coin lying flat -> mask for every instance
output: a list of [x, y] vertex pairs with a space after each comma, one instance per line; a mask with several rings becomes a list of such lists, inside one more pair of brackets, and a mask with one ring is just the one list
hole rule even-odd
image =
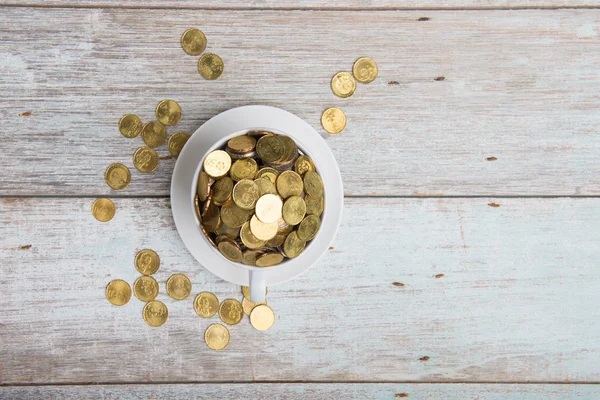
[[283, 250], [285, 254], [288, 258], [294, 258], [299, 256], [304, 249], [306, 245], [306, 241], [303, 240], [298, 237], [297, 232], [294, 231], [289, 234], [286, 239], [283, 245]]
[[239, 154], [243, 154], [248, 153], [254, 151], [256, 144], [256, 138], [248, 135], [241, 135], [230, 139], [227, 143], [227, 147], [232, 151]]
[[146, 302], [154, 300], [158, 294], [159, 290], [158, 284], [156, 280], [150, 276], [141, 276], [134, 282], [133, 289], [134, 295], [140, 300]]
[[230, 340], [230, 334], [228, 329], [224, 325], [218, 324], [212, 324], [206, 329], [205, 334], [205, 341], [209, 348], [216, 350], [221, 350], [225, 348], [229, 344]]
[[304, 189], [307, 194], [317, 198], [323, 196], [323, 192], [324, 188], [322, 180], [319, 174], [313, 171], [309, 171], [305, 174], [303, 184], [304, 182]]
[[156, 117], [159, 122], [166, 126], [172, 126], [177, 124], [181, 118], [181, 108], [179, 104], [174, 100], [166, 99], [159, 102], [155, 110]]
[[207, 292], [200, 292], [196, 297], [194, 301], [194, 308], [197, 314], [201, 317], [205, 318], [209, 318], [213, 316], [218, 312], [219, 306], [219, 302], [217, 297], [213, 293]]
[[227, 174], [231, 167], [231, 158], [228, 153], [222, 150], [216, 150], [207, 155], [203, 163], [204, 171], [211, 177], [216, 179], [221, 177]]
[[354, 78], [350, 73], [346, 72], [339, 72], [332, 78], [331, 83], [331, 88], [334, 94], [339, 97], [344, 98], [350, 97], [354, 93], [356, 89], [356, 82]]
[[105, 222], [109, 221], [114, 217], [116, 210], [114, 203], [110, 199], [106, 198], [99, 198], [94, 201], [92, 208], [92, 214], [97, 220], [101, 222]]
[[136, 254], [135, 259], [135, 267], [137, 271], [144, 275], [151, 275], [157, 272], [160, 266], [160, 259], [158, 255], [155, 251], [148, 249], [143, 249]]
[[119, 124], [119, 130], [122, 135], [128, 138], [135, 138], [141, 133], [142, 129], [142, 122], [140, 118], [136, 115], [132, 114], [126, 114], [120, 119]]
[[273, 310], [269, 306], [265, 305], [258, 305], [253, 308], [250, 314], [250, 321], [253, 327], [258, 330], [266, 330], [270, 329], [273, 325], [275, 321], [275, 316]]
[[269, 178], [274, 185], [280, 172], [274, 168], [270, 167], [263, 167], [258, 171], [257, 175], [257, 179], [261, 178], [261, 177], [265, 176]]
[[234, 262], [242, 262], [243, 258], [241, 249], [239, 247], [236, 243], [232, 241], [228, 241], [224, 240], [217, 245], [217, 247], [221, 254], [231, 261]]
[[253, 215], [250, 221], [250, 229], [252, 233], [257, 239], [261, 240], [266, 241], [272, 238], [277, 234], [278, 228], [278, 223], [276, 222], [266, 223], [259, 220], [256, 215]]
[[129, 169], [124, 165], [120, 163], [113, 163], [107, 167], [104, 177], [107, 184], [113, 189], [117, 190], [121, 190], [125, 188], [130, 183], [131, 179], [131, 175]]
[[206, 53], [199, 59], [198, 64], [198, 70], [202, 77], [208, 80], [214, 80], [220, 77], [223, 72], [224, 68], [224, 64], [222, 60], [218, 55], [211, 53]]
[[305, 174], [310, 171], [315, 171], [315, 167], [313, 162], [309, 157], [305, 155], [300, 155], [296, 160], [294, 164], [294, 171], [302, 177]]
[[251, 158], [243, 158], [235, 161], [231, 167], [230, 173], [231, 177], [234, 181], [239, 181], [243, 179], [248, 179], [253, 180], [257, 174], [258, 170], [257, 164], [255, 160]]
[[112, 280], [107, 286], [105, 290], [105, 295], [108, 301], [112, 304], [118, 306], [122, 306], [128, 303], [131, 298], [132, 292], [130, 287], [128, 283], [122, 280]]
[[265, 253], [257, 258], [256, 261], [256, 266], [261, 267], [268, 267], [276, 265], [280, 263], [284, 260], [284, 258], [282, 254], [278, 252], [268, 252], [270, 253]]
[[321, 222], [319, 217], [315, 215], [308, 215], [303, 219], [298, 228], [297, 233], [298, 237], [303, 240], [308, 241], [313, 239], [316, 235], [320, 227], [320, 222]]
[[304, 200], [306, 204], [306, 212], [307, 214], [320, 216], [323, 212], [324, 208], [324, 199], [322, 196], [318, 198], [308, 195], [306, 195]]
[[196, 28], [191, 28], [186, 30], [183, 34], [181, 38], [181, 45], [184, 51], [188, 54], [193, 56], [200, 55], [205, 50], [207, 45], [207, 41], [206, 37], [203, 32]]
[[371, 58], [365, 57], [357, 59], [353, 66], [353, 74], [356, 79], [357, 80], [362, 83], [369, 83], [376, 79], [378, 72], [378, 67], [374, 60], [371, 59]]
[[292, 171], [283, 171], [277, 178], [276, 186], [279, 193], [282, 198], [286, 199], [291, 196], [301, 196], [303, 189], [303, 181], [301, 177], [296, 172]]
[[287, 224], [292, 225], [297, 225], [303, 220], [306, 213], [306, 205], [304, 200], [299, 196], [290, 196], [285, 202], [283, 206], [282, 212], [283, 218]]
[[158, 327], [163, 325], [167, 321], [168, 317], [168, 310], [165, 304], [158, 300], [154, 300], [147, 303], [146, 304], [143, 309], [143, 317], [147, 324], [153, 327]]
[[146, 145], [152, 147], [158, 147], [164, 144], [166, 137], [166, 128], [161, 122], [157, 121], [150, 121], [143, 126], [141, 134], [143, 140]]
[[242, 306], [245, 314], [249, 316], [253, 308], [259, 305], [267, 305], [267, 301], [266, 300], [260, 303], [254, 303], [248, 299], [244, 297], [242, 301]]
[[169, 151], [174, 157], [178, 157], [185, 144], [186, 144], [190, 137], [189, 135], [183, 132], [178, 132], [171, 135], [168, 140], [168, 147]]
[[[242, 226], [240, 230], [240, 237], [243, 244], [250, 249], [258, 249], [264, 247], [267, 241], [258, 239], [252, 232], [250, 226], [250, 222], [246, 221]], [[243, 254], [241, 261], [236, 261], [239, 262], [243, 261]]]
[[192, 287], [190, 280], [185, 275], [181, 274], [173, 274], [167, 281], [167, 294], [172, 298], [176, 300], [182, 300], [186, 298], [190, 295]]
[[133, 163], [136, 168], [141, 172], [146, 173], [150, 173], [156, 170], [157, 166], [158, 168], [159, 158], [158, 153], [150, 147], [146, 146], [142, 146], [135, 151], [133, 155]]
[[257, 184], [253, 180], [249, 179], [241, 179], [234, 187], [232, 196], [233, 200], [237, 206], [245, 210], [252, 210], [255, 206], [260, 196], [260, 191]]
[[221, 218], [223, 223], [231, 228], [241, 228], [245, 222], [249, 219], [252, 214], [251, 211], [242, 209], [233, 202], [232, 203], [225, 205], [221, 208]]
[[325, 110], [322, 115], [321, 119], [321, 123], [323, 127], [328, 133], [333, 134], [338, 134], [343, 131], [346, 126], [346, 116], [342, 110], [336, 107], [332, 107]]
[[283, 203], [281, 199], [278, 195], [274, 194], [266, 194], [261, 196], [256, 203], [255, 209], [256, 217], [261, 221], [265, 223], [269, 223], [276, 222], [282, 217], [282, 211]]
[[235, 325], [239, 323], [242, 319], [244, 314], [242, 305], [238, 300], [232, 299], [225, 299], [221, 304], [219, 308], [219, 315], [222, 321], [229, 325]]

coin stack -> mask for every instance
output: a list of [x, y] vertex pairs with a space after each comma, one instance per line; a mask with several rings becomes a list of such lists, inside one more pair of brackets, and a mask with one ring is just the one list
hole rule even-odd
[[203, 169], [199, 174], [197, 182], [196, 211], [203, 231], [209, 242], [219, 250], [223, 256], [231, 261], [253, 266], [266, 267], [277, 265], [287, 258], [294, 258], [300, 255], [308, 242], [315, 237], [320, 227], [320, 217], [324, 208], [324, 190], [323, 183], [311, 159], [300, 152], [294, 140], [287, 136], [265, 131], [251, 131], [244, 135], [230, 139], [223, 149], [212, 151], [203, 159]]

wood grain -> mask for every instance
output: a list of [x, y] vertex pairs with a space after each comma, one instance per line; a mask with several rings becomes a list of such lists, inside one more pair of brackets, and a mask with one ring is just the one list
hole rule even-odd
[[[9, 8], [0, 8], [0, 112], [4, 116], [0, 163], [0, 195], [90, 195], [113, 194], [103, 181], [103, 172], [111, 162], [123, 162], [132, 168], [131, 155], [142, 139], [128, 140], [119, 135], [116, 124], [122, 114], [134, 112], [148, 122], [158, 101], [170, 97], [180, 102], [184, 115], [182, 122], [169, 132], [194, 130], [209, 118], [229, 108], [247, 104], [268, 104], [293, 111], [318, 129], [321, 112], [329, 106], [341, 106], [348, 115], [348, 127], [341, 135], [325, 137], [340, 165], [347, 195], [409, 196], [518, 195], [598, 195], [600, 191], [600, 143], [598, 139], [600, 88], [598, 40], [600, 10], [438, 11], [425, 13], [429, 21], [418, 21], [424, 12], [246, 11], [95, 9]], [[204, 81], [196, 71], [197, 58], [188, 56], [179, 47], [179, 35], [190, 26], [200, 26], [208, 36], [210, 50], [222, 55], [226, 65], [223, 77], [216, 81]], [[329, 89], [329, 80], [337, 71], [350, 69], [355, 58], [368, 54], [380, 63], [380, 77], [372, 84], [359, 86], [355, 96], [346, 100], [336, 98]], [[123, 195], [167, 195], [174, 162], [164, 147], [158, 151], [165, 157], [155, 174], [143, 175], [133, 170], [133, 181]]]
[[[240, 287], [222, 281], [198, 265], [183, 246], [174, 229], [168, 199], [115, 199], [117, 214], [110, 223], [98, 223], [90, 214], [92, 199], [0, 199], [0, 366], [0, 384], [115, 382], [390, 381], [437, 382], [599, 382], [600, 280], [597, 245], [600, 222], [597, 199], [391, 199], [347, 198], [342, 226], [330, 251], [319, 264], [298, 279], [270, 288], [268, 299], [278, 318], [270, 332], [255, 331], [246, 320], [231, 328], [232, 342], [224, 352], [209, 351], [202, 339], [205, 328], [219, 319], [203, 320], [194, 314], [191, 298], [178, 302], [167, 299], [163, 285], [171, 274], [181, 272], [190, 276], [194, 294], [207, 289], [221, 298], [241, 298]], [[156, 276], [170, 313], [168, 322], [160, 329], [148, 327], [141, 318], [142, 303], [134, 299], [124, 307], [113, 307], [104, 299], [104, 288], [110, 280], [120, 278], [132, 283], [137, 276], [133, 263], [135, 252], [146, 247], [157, 250], [163, 263]], [[576, 388], [564, 388], [565, 393], [579, 393]]]
[[550, 400], [591, 399], [600, 397], [600, 386], [577, 384], [568, 385], [512, 384], [390, 384], [327, 384], [314, 382], [307, 384], [288, 384], [284, 383], [264, 384], [199, 384], [155, 385], [66, 386], [16, 387], [0, 388], [0, 397], [13, 398], [34, 398], [40, 400], [57, 400], [77, 398], [81, 400], [116, 399], [124, 400], [135, 399], [172, 399], [183, 400], [204, 398], [225, 400], [230, 399], [298, 399], [309, 398], [313, 400], [348, 399], [373, 400], [390, 400], [402, 398], [413, 400], [427, 399], [464, 400]]

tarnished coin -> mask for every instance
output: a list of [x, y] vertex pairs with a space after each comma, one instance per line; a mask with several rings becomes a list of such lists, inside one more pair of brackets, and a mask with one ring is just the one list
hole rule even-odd
[[158, 154], [152, 147], [144, 146], [139, 148], [134, 152], [133, 157], [133, 163], [136, 168], [141, 172], [146, 173], [150, 173], [156, 170], [157, 166], [158, 168], [159, 158]]
[[306, 213], [312, 215], [320, 216], [323, 212], [324, 208], [324, 197], [317, 198], [309, 195], [306, 195], [304, 199], [306, 204]]
[[[251, 300], [250, 295], [250, 291], [248, 286], [242, 286], [242, 293], [245, 299], [246, 298], [247, 300]], [[265, 288], [265, 297], [268, 293], [268, 288]]]
[[265, 223], [261, 221], [254, 214], [250, 221], [250, 228], [252, 233], [257, 239], [266, 241], [272, 238], [276, 235], [278, 230], [278, 226], [277, 222]]
[[182, 36], [180, 41], [183, 49], [186, 53], [193, 56], [199, 55], [205, 50], [207, 45], [207, 41], [206, 37], [203, 32], [196, 28], [190, 28], [185, 31]]
[[231, 167], [230, 173], [231, 177], [234, 181], [239, 181], [243, 179], [249, 179], [253, 180], [257, 174], [258, 170], [257, 164], [255, 160], [251, 158], [243, 158], [235, 161]]
[[198, 70], [202, 77], [208, 80], [214, 80], [220, 77], [223, 72], [224, 68], [224, 64], [222, 60], [218, 55], [211, 53], [206, 53], [199, 59], [198, 64]]
[[150, 276], [141, 276], [134, 282], [133, 289], [134, 295], [140, 300], [146, 302], [154, 300], [158, 294], [159, 290], [159, 286], [156, 280]]
[[275, 321], [275, 316], [273, 310], [269, 306], [265, 305], [258, 305], [253, 308], [250, 314], [250, 321], [252, 325], [255, 329], [264, 331], [272, 327]]
[[[252, 232], [250, 226], [250, 222], [248, 221], [243, 224], [240, 230], [240, 238], [245, 246], [251, 249], [259, 249], [266, 245], [266, 241], [258, 239]], [[243, 262], [243, 256], [242, 259]]]
[[313, 239], [316, 235], [319, 229], [321, 221], [319, 217], [315, 215], [308, 215], [303, 219], [298, 228], [297, 233], [298, 237], [303, 240], [308, 241]]
[[224, 176], [215, 181], [211, 188], [212, 190], [212, 200], [216, 206], [220, 206], [224, 204], [231, 198], [233, 190], [234, 185], [234, 181], [228, 176]]
[[266, 242], [265, 246], [273, 248], [282, 246], [288, 234], [289, 233], [278, 233], [271, 239]]
[[147, 324], [153, 327], [158, 327], [163, 325], [167, 321], [168, 317], [168, 310], [165, 304], [158, 300], [154, 300], [147, 303], [146, 304], [143, 309], [143, 317]]
[[157, 253], [152, 250], [148, 249], [143, 249], [136, 254], [135, 259], [135, 267], [137, 271], [144, 275], [151, 275], [157, 272], [160, 266], [160, 259]]
[[166, 126], [171, 126], [176, 125], [180, 121], [181, 117], [181, 108], [179, 104], [173, 100], [167, 99], [159, 102], [155, 110], [156, 117], [159, 122]]
[[286, 239], [283, 245], [283, 250], [285, 254], [288, 258], [294, 258], [300, 255], [304, 249], [306, 245], [306, 241], [303, 240], [298, 237], [297, 232], [294, 231], [289, 234]]
[[222, 321], [229, 325], [235, 325], [239, 323], [242, 319], [244, 314], [242, 305], [238, 300], [232, 299], [225, 299], [221, 304], [219, 308], [219, 315]]
[[197, 183], [197, 193], [199, 197], [199, 200], [203, 202], [207, 200], [209, 193], [212, 179], [203, 171], [201, 171], [198, 176]]
[[275, 185], [268, 176], [263, 176], [259, 178], [254, 180], [257, 185], [259, 189], [260, 195], [261, 196], [268, 194], [272, 194], [277, 195], [277, 190]]
[[282, 198], [286, 199], [291, 196], [300, 196], [303, 191], [303, 182], [301, 177], [296, 172], [292, 171], [285, 171], [280, 174], [277, 178], [276, 186], [279, 193]]
[[240, 229], [241, 228], [232, 228], [223, 223], [219, 228], [216, 233], [216, 234], [221, 235], [223, 235], [235, 240], [235, 239], [239, 237]]
[[112, 304], [118, 306], [122, 306], [128, 303], [131, 298], [132, 292], [130, 287], [128, 283], [122, 280], [112, 280], [107, 286], [105, 290], [105, 295], [108, 301]]
[[309, 171], [305, 174], [303, 182], [304, 184], [304, 189], [307, 194], [314, 197], [322, 197], [324, 188], [322, 180], [319, 174], [313, 171]]
[[205, 318], [209, 318], [213, 316], [218, 312], [219, 306], [219, 302], [217, 297], [213, 293], [207, 292], [201, 292], [195, 297], [194, 304], [194, 308], [197, 314], [201, 317]]
[[247, 135], [241, 135], [230, 139], [227, 143], [227, 147], [232, 151], [236, 153], [248, 153], [254, 151], [256, 144], [256, 140], [254, 137]]
[[181, 274], [173, 274], [167, 281], [166, 288], [167, 286], [167, 294], [172, 298], [176, 300], [182, 300], [186, 298], [190, 295], [192, 287], [190, 280], [185, 275]]
[[183, 132], [178, 132], [173, 134], [169, 137], [168, 144], [168, 148], [170, 152], [174, 157], [178, 157], [184, 146], [186, 144], [190, 137], [189, 135]]
[[243, 179], [236, 183], [233, 189], [233, 201], [241, 208], [245, 210], [251, 210], [255, 207], [256, 203], [260, 196], [260, 192], [258, 187], [256, 183], [252, 180], [248, 179]]
[[346, 72], [339, 72], [332, 78], [331, 83], [331, 88], [334, 94], [339, 97], [344, 98], [350, 97], [354, 93], [356, 89], [356, 81], [350, 73]]
[[142, 122], [140, 118], [136, 115], [132, 114], [126, 114], [119, 120], [119, 130], [122, 135], [128, 138], [135, 138], [141, 133], [142, 129]]
[[283, 206], [282, 212], [283, 218], [287, 224], [292, 225], [297, 225], [303, 220], [306, 213], [306, 205], [304, 200], [299, 196], [290, 196], [285, 202]]
[[129, 169], [124, 165], [120, 163], [113, 163], [107, 167], [104, 176], [106, 182], [112, 189], [119, 190], [123, 189], [130, 183], [131, 179], [131, 175]]
[[243, 252], [242, 256], [243, 258], [242, 263], [246, 265], [252, 266], [256, 266], [256, 258], [264, 253], [260, 250], [252, 249], [248, 249], [244, 251]]
[[278, 195], [274, 194], [266, 194], [261, 196], [257, 202], [255, 208], [256, 217], [261, 221], [265, 223], [269, 223], [276, 222], [282, 217], [282, 211], [283, 203], [281, 199]]
[[322, 115], [321, 119], [321, 123], [323, 127], [328, 133], [333, 134], [338, 134], [343, 131], [346, 126], [346, 116], [342, 110], [336, 107], [332, 107], [325, 110]]
[[243, 259], [241, 249], [232, 241], [224, 240], [217, 245], [218, 249], [222, 255], [228, 259], [233, 262], [241, 263]]
[[161, 122], [157, 121], [150, 121], [143, 126], [141, 134], [143, 140], [146, 145], [152, 147], [158, 147], [164, 144], [166, 139], [166, 128]]
[[263, 162], [274, 163], [285, 157], [286, 152], [285, 143], [282, 139], [282, 135], [268, 135], [260, 138], [257, 143], [256, 148], [257, 153]]
[[215, 178], [219, 178], [227, 174], [231, 167], [231, 158], [228, 153], [222, 150], [216, 150], [207, 155], [203, 163], [204, 170], [210, 177]]
[[259, 170], [257, 174], [257, 179], [259, 179], [264, 176], [268, 177], [274, 185], [276, 182], [277, 178], [280, 173], [279, 171], [274, 168], [270, 167], [264, 167]]
[[276, 265], [280, 263], [284, 260], [284, 258], [282, 254], [278, 252], [271, 252], [263, 254], [256, 259], [256, 266], [261, 267], [268, 267]]
[[234, 201], [232, 203], [225, 205], [221, 208], [221, 218], [223, 223], [231, 228], [241, 228], [244, 223], [249, 219], [252, 214], [252, 211], [241, 209]]
[[201, 215], [202, 219], [202, 226], [210, 232], [217, 232], [222, 223], [219, 207], [215, 204], [209, 199], [205, 203], [205, 207]]
[[301, 177], [309, 171], [315, 171], [315, 167], [313, 162], [308, 156], [304, 155], [300, 155], [296, 160], [294, 164], [294, 171], [300, 175]]
[[253, 308], [259, 305], [267, 305], [267, 301], [265, 300], [264, 302], [258, 303], [254, 303], [248, 299], [244, 297], [242, 301], [242, 305], [244, 313], [249, 316]]
[[362, 83], [369, 83], [376, 79], [378, 72], [378, 67], [374, 60], [370, 58], [366, 57], [362, 57], [355, 61], [353, 68], [353, 74], [356, 79], [357, 80]]
[[228, 329], [224, 326], [220, 324], [212, 324], [206, 329], [205, 334], [205, 341], [209, 348], [216, 350], [222, 350], [227, 347], [230, 341], [230, 334]]
[[101, 222], [105, 222], [109, 221], [114, 217], [116, 210], [114, 203], [110, 199], [106, 198], [99, 198], [94, 201], [92, 208], [92, 214], [97, 220]]

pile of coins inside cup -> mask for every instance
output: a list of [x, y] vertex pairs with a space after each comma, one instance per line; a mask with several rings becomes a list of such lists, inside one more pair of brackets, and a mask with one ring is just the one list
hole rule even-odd
[[324, 189], [322, 180], [317, 172], [313, 161], [299, 150], [294, 140], [288, 136], [265, 131], [251, 131], [246, 134], [230, 139], [223, 149], [215, 150], [208, 154], [203, 161], [203, 168], [198, 176], [195, 202], [197, 215], [203, 232], [212, 245], [216, 247], [222, 255], [231, 261], [252, 266], [269, 267], [281, 263], [284, 259], [298, 257], [304, 250], [307, 243], [317, 235], [321, 222], [320, 217], [324, 209]]

